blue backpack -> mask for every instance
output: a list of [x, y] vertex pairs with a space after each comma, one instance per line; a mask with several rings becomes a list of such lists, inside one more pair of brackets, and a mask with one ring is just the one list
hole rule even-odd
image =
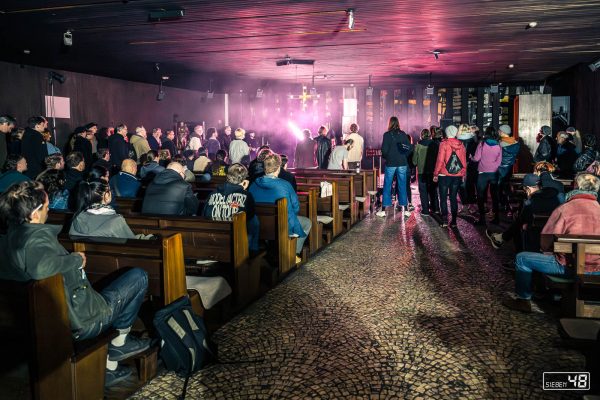
[[161, 341], [160, 356], [168, 370], [174, 371], [185, 376], [184, 387], [179, 399], [185, 398], [189, 377], [204, 366], [216, 359], [216, 347], [209, 339], [203, 320], [193, 312], [190, 301], [188, 297], [182, 297], [167, 306], [156, 313], [153, 322]]

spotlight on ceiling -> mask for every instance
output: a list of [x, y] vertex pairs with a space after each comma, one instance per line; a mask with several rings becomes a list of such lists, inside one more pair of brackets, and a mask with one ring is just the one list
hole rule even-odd
[[170, 76], [166, 75], [164, 75], [160, 78], [164, 81], [169, 80], [170, 78]]
[[537, 21], [532, 21], [527, 24], [525, 28], [526, 30], [531, 29], [537, 27], [538, 23]]
[[433, 50], [432, 53], [437, 61], [438, 58], [439, 60], [439, 56], [442, 52], [441, 50], [435, 49], [437, 50]]
[[263, 91], [260, 87], [258, 90], [257, 88], [256, 97], [257, 98], [262, 98], [263, 96]]
[[596, 70], [600, 69], [600, 59], [588, 65], [588, 68], [593, 72], [597, 71]]
[[354, 30], [355, 22], [355, 18], [354, 20], [355, 14], [354, 16], [355, 10], [352, 8], [350, 8], [346, 10], [348, 17], [348, 29], [352, 30], [353, 28]]
[[73, 36], [71, 31], [69, 30], [67, 30], [63, 35], [63, 44], [68, 47], [71, 47], [73, 44]]
[[49, 75], [48, 73], [49, 79], [51, 81], [55, 80], [57, 81], [61, 84], [62, 84], [66, 81], [66, 77], [63, 75], [54, 71], [49, 71]]
[[516, 66], [513, 64], [508, 64], [507, 68], [510, 69], [512, 69]]

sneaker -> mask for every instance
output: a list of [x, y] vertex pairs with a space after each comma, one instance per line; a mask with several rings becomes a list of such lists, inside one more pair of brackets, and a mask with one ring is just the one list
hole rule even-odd
[[404, 211], [403, 213], [404, 217], [410, 217], [412, 213], [409, 211]]
[[439, 225], [443, 228], [447, 228], [448, 227], [448, 223], [444, 221], [445, 222], [443, 222]]
[[295, 263], [298, 264], [300, 264], [302, 260], [301, 257], [300, 258], [297, 254], [295, 258]]
[[495, 249], [500, 249], [500, 248], [503, 244], [502, 234], [500, 233], [491, 233], [487, 228], [485, 232], [492, 245]]
[[416, 208], [411, 204], [408, 204], [407, 209], [408, 211], [412, 211]]
[[425, 216], [429, 217], [431, 215], [429, 213], [421, 212], [421, 214], [420, 212], [421, 216]]
[[379, 217], [385, 218], [386, 216], [386, 211], [382, 210], [380, 211], [378, 211], [375, 215]]
[[105, 371], [105, 387], [110, 387], [115, 385], [123, 381], [124, 381], [132, 375], [132, 370], [128, 367], [123, 365], [119, 365], [115, 371], [107, 369]]
[[514, 310], [526, 313], [532, 313], [531, 302], [532, 301], [518, 298], [512, 299], [514, 298], [507, 298], [502, 301], [502, 305], [513, 310]]
[[132, 334], [128, 334], [124, 345], [119, 347], [114, 346], [109, 343], [108, 358], [111, 361], [121, 361], [131, 357], [142, 352], [146, 350], [150, 347], [150, 339], [141, 339], [131, 335]]

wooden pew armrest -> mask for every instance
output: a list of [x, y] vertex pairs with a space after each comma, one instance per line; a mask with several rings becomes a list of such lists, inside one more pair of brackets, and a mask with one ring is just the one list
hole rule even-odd
[[119, 334], [116, 329], [109, 329], [98, 336], [94, 338], [74, 342], [74, 348], [75, 352], [71, 358], [73, 362], [75, 362], [84, 358], [106, 345]]

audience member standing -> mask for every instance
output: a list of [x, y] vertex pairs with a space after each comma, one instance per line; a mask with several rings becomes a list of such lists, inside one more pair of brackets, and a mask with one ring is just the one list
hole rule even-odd
[[112, 172], [112, 165], [110, 162], [110, 153], [108, 148], [99, 148], [97, 154], [98, 159], [93, 163], [93, 166], [99, 165], [103, 167], [109, 171], [109, 173]]
[[460, 212], [468, 213], [470, 205], [476, 203], [476, 185], [478, 173], [477, 167], [478, 163], [472, 160], [473, 157], [477, 148], [477, 142], [476, 127], [470, 127], [464, 123], [459, 129], [457, 139], [461, 141], [465, 147], [467, 160], [466, 176], [459, 190], [459, 195], [463, 208]]
[[418, 186], [421, 204], [421, 215], [429, 215], [438, 211], [438, 204], [439, 206], [437, 191], [433, 179], [433, 175], [438, 152], [438, 144], [431, 139], [431, 132], [427, 129], [421, 130], [421, 139], [417, 144], [413, 156], [413, 161], [417, 167], [418, 177]]
[[556, 164], [559, 171], [559, 177], [567, 179], [573, 178], [574, 174], [574, 165], [578, 157], [575, 144], [571, 142], [572, 137], [569, 133], [561, 131], [557, 135], [557, 143]]
[[235, 139], [230, 143], [229, 152], [229, 160], [231, 164], [241, 163], [243, 158], [249, 156], [250, 150], [247, 143], [244, 141], [245, 135], [245, 130], [241, 128], [237, 128], [234, 133]]
[[385, 165], [383, 195], [382, 208], [376, 215], [380, 217], [386, 217], [386, 208], [392, 207], [392, 183], [395, 177], [397, 178], [398, 192], [398, 205], [404, 208], [404, 216], [410, 216], [410, 212], [407, 208], [408, 204], [407, 190], [408, 170], [408, 157], [412, 152], [413, 148], [406, 133], [400, 129], [398, 118], [394, 116], [389, 119], [388, 131], [384, 133], [382, 145], [381, 149], [382, 153], [382, 157], [385, 161]]
[[26, 128], [20, 127], [13, 130], [10, 135], [10, 140], [8, 146], [8, 154], [17, 154], [21, 155], [22, 141], [23, 136]]
[[0, 116], [0, 168], [2, 168], [6, 161], [8, 153], [8, 142], [9, 136], [14, 128], [17, 121], [12, 117], [7, 115], [2, 115], [4, 116]]
[[349, 151], [348, 158], [348, 168], [353, 170], [361, 167], [361, 163], [363, 155], [364, 138], [358, 133], [359, 129], [359, 125], [353, 122], [350, 126], [350, 134], [346, 138], [347, 141], [349, 139], [353, 141], [352, 147]]
[[[87, 138], [90, 142], [92, 146], [92, 154], [96, 154], [98, 149], [98, 141], [96, 135], [98, 131], [98, 127], [96, 123], [94, 122], [90, 122], [84, 126], [86, 133]], [[91, 166], [91, 162], [86, 165]]]
[[25, 174], [32, 179], [45, 169], [44, 161], [48, 154], [47, 147], [42, 134], [47, 127], [48, 121], [43, 117], [40, 116], [36, 117], [31, 117], [28, 121], [28, 128], [26, 129], [22, 139], [21, 148], [22, 155], [27, 159], [28, 169]]
[[6, 192], [8, 188], [14, 184], [30, 180], [28, 176], [24, 174], [28, 168], [27, 160], [21, 155], [12, 154], [7, 157], [7, 160], [5, 161], [5, 165], [4, 172], [0, 176], [0, 193]]
[[574, 166], [574, 171], [579, 172], [585, 171], [595, 160], [600, 160], [600, 154], [596, 148], [597, 141], [596, 136], [591, 134], [588, 134], [583, 137], [583, 151], [580, 156], [576, 159]]
[[201, 147], [202, 147], [202, 143], [204, 132], [204, 127], [201, 125], [196, 125], [193, 130], [193, 131], [190, 135], [190, 139], [186, 149], [191, 150], [195, 152]]
[[297, 142], [294, 157], [295, 168], [315, 168], [317, 165], [316, 156], [315, 158], [316, 153], [317, 143], [311, 137], [311, 131], [308, 129], [304, 129], [302, 133], [303, 133], [304, 139]]
[[121, 124], [116, 127], [116, 132], [108, 138], [109, 145], [110, 157], [110, 161], [113, 167], [118, 169], [121, 165], [124, 160], [129, 158], [129, 152], [130, 146], [127, 140], [127, 134], [128, 132], [126, 124]]
[[466, 149], [460, 140], [456, 139], [458, 130], [454, 125], [450, 125], [445, 130], [447, 139], [441, 142], [434, 171], [434, 175], [433, 180], [438, 182], [439, 188], [441, 216], [442, 220], [441, 227], [448, 227], [448, 207], [447, 205], [448, 193], [451, 207], [451, 218], [450, 227], [457, 227], [458, 202], [457, 201], [458, 191], [466, 174]]
[[219, 139], [220, 143], [220, 147], [221, 149], [227, 151], [225, 152], [229, 152], [229, 147], [232, 140], [231, 134], [233, 129], [229, 126], [225, 126], [222, 134]]
[[[96, 136], [97, 142], [97, 146], [98, 150], [104, 148], [108, 149], [109, 128], [102, 128], [97, 132]], [[113, 129], [113, 134], [114, 132], [114, 127]]]
[[185, 174], [185, 170], [184, 166], [177, 162], [171, 162], [164, 171], [157, 174], [146, 190], [143, 202], [142, 212], [146, 214], [167, 215], [195, 215], [198, 210], [199, 203], [193, 192], [190, 184], [184, 180]]
[[520, 148], [520, 143], [512, 137], [512, 131], [509, 125], [501, 125], [498, 129], [500, 140], [500, 145], [502, 152], [501, 162], [498, 171], [498, 195], [499, 205], [511, 213], [509, 200], [510, 190], [510, 182], [512, 175], [513, 166], [516, 161]]
[[258, 148], [260, 147], [260, 144], [258, 138], [256, 138], [256, 133], [252, 131], [248, 133], [248, 135], [245, 139], [245, 140], [248, 145], [250, 149], [250, 158], [253, 159], [256, 157]]
[[576, 153], [578, 156], [583, 150], [583, 145], [581, 133], [576, 128], [572, 127], [567, 127], [566, 131], [570, 136], [571, 134], [571, 142], [574, 144]]
[[158, 153], [158, 152], [161, 148], [161, 140], [162, 132], [161, 128], [154, 128], [151, 135], [147, 137], [147, 140], [151, 150], [152, 150]]
[[135, 134], [130, 137], [130, 143], [135, 153], [136, 160], [139, 165], [142, 161], [142, 157], [146, 155], [151, 149], [149, 143], [147, 139], [147, 133], [144, 127], [140, 126], [135, 128]]
[[[298, 216], [299, 209], [299, 201], [296, 193], [288, 182], [282, 179], [278, 178], [281, 166], [281, 160], [279, 155], [271, 153], [264, 160], [265, 176], [259, 178], [251, 185], [249, 190], [257, 203], [270, 203], [274, 204], [280, 199], [284, 197], [287, 201], [288, 231], [290, 236], [297, 236], [296, 249], [296, 255], [301, 254], [303, 245], [310, 231], [312, 224], [310, 219], [302, 216]], [[298, 263], [300, 260], [297, 255], [296, 261]]]
[[74, 132], [75, 136], [75, 139], [73, 147], [73, 151], [81, 153], [83, 157], [85, 164], [85, 172], [88, 172], [92, 168], [93, 158], [92, 145], [90, 141], [87, 137], [87, 130], [83, 127], [77, 127]]
[[162, 149], [164, 150], [168, 150], [171, 158], [176, 157], [174, 156], [178, 154], [175, 144], [173, 140], [175, 139], [175, 132], [172, 130], [167, 130], [166, 135], [163, 141], [162, 142]]
[[221, 150], [221, 145], [218, 139], [218, 133], [216, 127], [209, 127], [207, 133], [208, 139], [205, 144], [205, 148], [209, 158], [214, 161], [217, 151]]
[[498, 142], [499, 137], [496, 130], [492, 126], [488, 126], [485, 131], [483, 139], [478, 146], [474, 156], [473, 160], [479, 163], [478, 168], [479, 173], [477, 183], [477, 190], [479, 218], [476, 225], [486, 225], [485, 213], [486, 195], [489, 187], [491, 193], [494, 217], [492, 222], [499, 223], [499, 213], [498, 192], [497, 188], [498, 182], [498, 169], [500, 165], [502, 157], [502, 150]]
[[317, 143], [315, 157], [317, 161], [317, 165], [319, 169], [327, 169], [330, 155], [331, 153], [331, 141], [328, 136], [328, 131], [325, 126], [321, 126], [318, 131], [318, 135], [315, 139], [316, 145]]
[[551, 127], [547, 126], [542, 126], [539, 133], [538, 132], [537, 140], [539, 143], [534, 156], [534, 162], [538, 162], [542, 161], [551, 162], [555, 159], [556, 153], [556, 143], [552, 136], [552, 131]]

